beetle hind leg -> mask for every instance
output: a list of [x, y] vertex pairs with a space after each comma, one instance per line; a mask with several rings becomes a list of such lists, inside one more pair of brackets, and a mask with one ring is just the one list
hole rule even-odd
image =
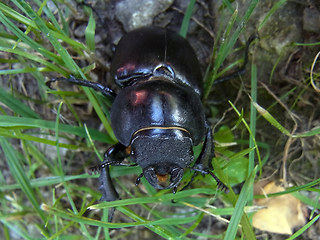
[[195, 171], [191, 178], [191, 180], [180, 190], [182, 191], [189, 187], [192, 183], [195, 177], [200, 173], [203, 175], [205, 175], [210, 174], [215, 180], [217, 184], [217, 188], [221, 190], [226, 192], [228, 188], [211, 170], [206, 170], [194, 168], [190, 168]]
[[228, 188], [212, 171], [209, 171], [208, 174], [209, 174], [214, 178], [217, 183], [217, 188], [221, 190], [226, 192]]
[[259, 39], [259, 37], [258, 35], [254, 33], [249, 38], [246, 43], [245, 49], [244, 53], [245, 52], [243, 65], [239, 69], [234, 72], [229, 74], [229, 75], [218, 78], [214, 80], [214, 84], [219, 84], [219, 83], [227, 81], [237, 77], [245, 74], [246, 70], [246, 65], [248, 64], [248, 60], [249, 48], [251, 44], [254, 40]]
[[227, 190], [227, 186], [212, 172], [213, 168], [212, 163], [212, 158], [215, 156], [214, 151], [214, 145], [213, 140], [212, 131], [208, 123], [206, 121], [206, 126], [207, 132], [204, 144], [201, 152], [193, 167], [191, 169], [195, 171], [195, 172], [190, 181], [185, 187], [189, 186], [197, 174], [200, 173], [204, 175], [210, 174], [215, 180], [217, 183], [217, 187], [223, 191]]

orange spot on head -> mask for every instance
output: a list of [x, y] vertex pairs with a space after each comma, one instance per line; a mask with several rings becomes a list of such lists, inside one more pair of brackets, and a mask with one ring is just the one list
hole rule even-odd
[[157, 178], [160, 183], [165, 183], [168, 179], [168, 174], [160, 175], [162, 174], [157, 174]]

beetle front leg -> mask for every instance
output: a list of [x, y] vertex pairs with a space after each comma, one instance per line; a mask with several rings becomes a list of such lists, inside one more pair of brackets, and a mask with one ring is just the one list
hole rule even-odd
[[214, 145], [213, 140], [212, 131], [208, 123], [206, 121], [206, 130], [207, 132], [204, 144], [201, 152], [192, 169], [196, 171], [195, 175], [198, 172], [205, 175], [209, 174], [214, 178], [217, 183], [218, 188], [223, 189], [221, 190], [227, 189], [227, 186], [213, 173], [212, 158], [215, 156], [214, 151]]
[[112, 101], [115, 99], [116, 95], [115, 91], [110, 88], [109, 88], [98, 83], [80, 79], [75, 78], [73, 75], [70, 75], [70, 78], [58, 77], [60, 78], [54, 78], [46, 82], [46, 84], [50, 89], [52, 83], [58, 81], [63, 81], [78, 85], [88, 87], [93, 89], [112, 99]]

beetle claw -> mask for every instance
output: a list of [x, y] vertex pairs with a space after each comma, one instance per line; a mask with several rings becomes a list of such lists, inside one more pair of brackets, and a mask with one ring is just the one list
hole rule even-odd
[[177, 200], [173, 199], [171, 199], [171, 203], [175, 204], [175, 203], [179, 202]]
[[90, 168], [89, 169], [88, 174], [91, 175], [96, 174], [100, 172], [99, 166], [95, 166]]
[[184, 189], [190, 185], [197, 173], [202, 173], [200, 174], [205, 175], [210, 174], [215, 180], [217, 184], [217, 189], [220, 189], [222, 191], [227, 192], [228, 188], [213, 172], [209, 170], [205, 170], [201, 168], [204, 167], [200, 164], [198, 164], [197, 168], [190, 168], [195, 171], [195, 172], [190, 181], [183, 189]]
[[228, 188], [213, 172], [209, 171], [207, 172], [214, 178], [217, 183], [217, 188], [221, 190], [222, 191], [227, 192]]
[[108, 163], [102, 163], [102, 164], [89, 168], [89, 172], [88, 170], [89, 175], [96, 174], [101, 172], [103, 168], [106, 168], [104, 167], [111, 165]]
[[177, 190], [177, 186], [176, 185], [173, 189], [173, 194], [176, 194]]
[[135, 185], [138, 186], [141, 180], [141, 178], [145, 175], [142, 173], [137, 177]]

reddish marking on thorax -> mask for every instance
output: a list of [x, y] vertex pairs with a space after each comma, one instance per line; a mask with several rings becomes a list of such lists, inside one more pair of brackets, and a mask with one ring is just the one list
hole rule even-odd
[[139, 90], [141, 91], [136, 91], [133, 93], [134, 95], [132, 103], [133, 106], [138, 105], [144, 103], [146, 99], [148, 94], [146, 90]]
[[120, 74], [130, 72], [136, 69], [136, 65], [131, 63], [129, 63], [117, 69], [117, 73]]

